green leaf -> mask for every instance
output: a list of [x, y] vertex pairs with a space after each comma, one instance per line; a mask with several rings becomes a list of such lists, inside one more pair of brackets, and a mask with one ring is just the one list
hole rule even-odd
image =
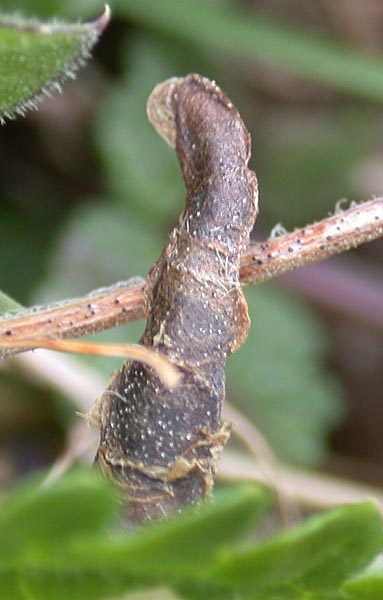
[[245, 290], [252, 326], [247, 340], [242, 348], [229, 359], [227, 369], [228, 397], [255, 422], [277, 453], [283, 460], [306, 465], [318, 464], [325, 456], [327, 435], [339, 421], [342, 410], [342, 391], [338, 382], [325, 368], [327, 339], [319, 321], [298, 297], [272, 284], [266, 284]]
[[17, 571], [3, 571], [0, 565], [0, 597], [4, 600], [32, 600], [19, 588], [20, 579], [19, 575]]
[[283, 597], [283, 590], [295, 589], [298, 597], [298, 592], [336, 592], [345, 579], [368, 564], [382, 547], [383, 539], [383, 532], [381, 516], [375, 503], [368, 502], [363, 504], [348, 506], [333, 510], [313, 518], [294, 530], [284, 533], [265, 543], [245, 551], [232, 553], [222, 557], [221, 563], [213, 573], [216, 581], [238, 589], [257, 590], [255, 597], [265, 599], [264, 591], [268, 590]]
[[108, 183], [124, 204], [141, 217], [148, 219], [148, 211], [153, 222], [167, 217], [173, 219], [182, 207], [184, 195], [183, 186], [175, 153], [165, 145], [147, 120], [145, 108], [147, 98], [155, 84], [177, 72], [176, 61], [167, 49], [166, 44], [148, 42], [144, 40], [138, 40], [132, 48], [132, 59], [126, 80], [111, 87], [105, 98], [96, 122], [96, 138], [104, 164]]
[[279, 221], [289, 230], [315, 221], [334, 211], [335, 199], [342, 198], [352, 198], [358, 193], [355, 184], [355, 173], [369, 154], [374, 143], [370, 133], [374, 130], [374, 112], [361, 105], [360, 109], [336, 110], [329, 112], [324, 119], [313, 117], [304, 127], [292, 129], [285, 128], [282, 135], [268, 137], [262, 147], [262, 153], [258, 153], [256, 169], [262, 185], [262, 197], [268, 200], [261, 205], [261, 219], [272, 226]]
[[108, 484], [93, 473], [79, 471], [68, 475], [55, 484], [48, 486], [26, 483], [11, 493], [3, 503], [0, 518], [0, 554], [4, 559], [1, 564], [10, 568], [38, 566], [43, 570], [57, 570], [59, 565], [64, 569], [94, 569], [123, 571], [129, 566], [128, 573], [147, 574], [178, 573], [180, 568], [193, 572], [198, 565], [201, 569], [207, 561], [213, 561], [215, 550], [235, 541], [255, 521], [261, 518], [269, 506], [270, 497], [263, 487], [256, 485], [247, 485], [228, 490], [220, 494], [217, 501], [192, 512], [188, 512], [167, 522], [144, 528], [134, 535], [126, 536], [111, 536], [104, 530], [116, 514], [116, 504], [113, 491]]
[[344, 585], [342, 589], [347, 594], [354, 600], [381, 600], [383, 597], [383, 556], [381, 553], [364, 571], [353, 578]]
[[[115, 0], [113, 8], [118, 16], [123, 16], [155, 31], [163, 33], [182, 42], [190, 43], [198, 50], [202, 49], [208, 54], [218, 51], [227, 56], [246, 61], [255, 60], [283, 69], [304, 78], [326, 84], [338, 90], [372, 101], [383, 102], [383, 78], [382, 65], [378, 58], [358, 52], [313, 31], [308, 32], [265, 17], [254, 11], [247, 13], [239, 8], [237, 3], [213, 0]], [[69, 14], [80, 14], [94, 10], [97, 5], [96, 0], [73, 0], [62, 3], [57, 0], [49, 10]], [[39, 9], [42, 14], [46, 14], [48, 9], [42, 1]], [[17, 0], [23, 6], [30, 6], [31, 0]]]
[[[143, 586], [141, 582], [129, 575], [105, 572], [99, 569], [86, 571], [73, 569], [69, 571], [64, 568], [58, 568], [54, 571], [46, 571], [32, 568], [21, 571], [8, 571], [0, 572], [0, 597], [4, 600], [69, 600], [102, 600], [121, 595], [127, 591]], [[9, 594], [5, 594], [8, 588]]]
[[20, 304], [14, 300], [4, 292], [0, 291], [0, 315], [3, 315], [12, 312], [12, 313], [19, 312], [23, 308], [21, 304]]
[[101, 541], [91, 547], [87, 544], [78, 543], [71, 549], [78, 565], [122, 569], [128, 565], [129, 571], [136, 574], [161, 575], [168, 574], [174, 576], [193, 574], [199, 569], [203, 570], [208, 563], [214, 561], [216, 550], [228, 547], [246, 531], [250, 525], [259, 520], [264, 515], [270, 504], [270, 497], [263, 487], [256, 485], [246, 485], [224, 491], [215, 502], [196, 510], [190, 511], [168, 521], [144, 529], [132, 537]]
[[69, 78], [73, 78], [76, 72], [85, 62], [90, 55], [90, 51], [109, 21], [110, 11], [106, 8], [103, 14], [93, 22], [82, 24], [67, 24], [56, 22], [40, 22], [36, 20], [0, 15], [0, 123], [6, 119], [25, 114], [28, 109], [36, 108], [37, 103], [44, 94], [49, 95], [51, 91], [60, 90], [63, 82]]
[[60, 544], [74, 536], [93, 534], [103, 530], [116, 514], [115, 490], [95, 472], [74, 471], [52, 485], [44, 485], [42, 477], [25, 482], [10, 492], [0, 506], [0, 554], [2, 566], [17, 563], [24, 556], [30, 559], [41, 552], [48, 556], [57, 554]]
[[269, 504], [269, 496], [261, 486], [244, 486], [221, 493], [215, 503], [160, 524], [146, 528], [129, 536], [108, 533], [106, 527], [114, 513], [115, 502], [98, 488], [99, 481], [83, 471], [66, 477], [48, 488], [25, 486], [11, 494], [4, 504], [0, 530], [0, 539], [5, 540], [0, 567], [0, 594], [13, 584], [30, 598], [44, 600], [69, 597], [81, 600], [101, 598], [159, 582], [168, 583], [187, 574], [194, 576], [195, 569], [204, 568], [206, 563], [213, 561], [218, 549], [228, 547], [256, 520], [261, 518]]
[[56, 243], [57, 247], [54, 252], [49, 265], [50, 276], [44, 281], [36, 292], [35, 297], [38, 302], [51, 302], [67, 297], [79, 296], [99, 287], [113, 284], [117, 281], [140, 275], [145, 276], [159, 255], [166, 241], [151, 220], [142, 221], [134, 214], [113, 202], [113, 197], [103, 202], [96, 200], [79, 206], [73, 211], [62, 229]]
[[[234, 543], [265, 513], [270, 497], [261, 486], [248, 485], [221, 491], [215, 502], [158, 524], [147, 526], [134, 533], [123, 534], [116, 529], [114, 494], [106, 483], [87, 471], [79, 470], [46, 488], [36, 483], [23, 483], [3, 501], [0, 513], [1, 558], [0, 563], [0, 597], [6, 600], [63, 600], [69, 597], [75, 600], [100, 600], [136, 590], [135, 600], [140, 597], [140, 591], [161, 584], [173, 589], [181, 599], [198, 600], [206, 598], [228, 600], [343, 600], [349, 597], [339, 589], [346, 579], [353, 576], [372, 560], [382, 546], [382, 524], [377, 508], [371, 503], [346, 507], [325, 513], [290, 531], [244, 550]], [[363, 574], [351, 582], [357, 585], [372, 575]], [[363, 596], [352, 597], [361, 600]]]
[[[28, 15], [29, 14], [39, 18], [49, 19], [53, 15], [59, 16], [60, 15], [64, 15], [69, 11], [65, 11], [65, 0], [12, 0], [12, 3], [7, 0], [0, 0], [0, 7], [7, 11], [11, 3], [12, 5], [12, 10]], [[99, 9], [102, 4], [97, 1], [92, 1], [93, 6], [88, 5], [91, 11], [95, 9]], [[74, 13], [76, 14], [82, 14], [81, 13]], [[71, 11], [73, 18], [73, 12]]]
[[231, 589], [221, 585], [208, 583], [195, 579], [191, 579], [189, 580], [183, 581], [174, 585], [176, 592], [180, 594], [181, 598], [188, 600], [251, 600], [252, 595], [246, 594], [236, 590]]
[[5, 600], [69, 600], [104, 600], [123, 596], [123, 600], [181, 600], [182, 596], [177, 596], [167, 588], [154, 586], [151, 590], [146, 582], [136, 580], [131, 576], [115, 572], [111, 573], [97, 570], [82, 571], [59, 569], [55, 572], [46, 572], [34, 569], [21, 572], [6, 571], [0, 574], [0, 599]]
[[361, 55], [348, 48], [332, 42], [314, 32], [310, 33], [268, 20], [258, 14], [251, 15], [234, 8], [200, 0], [136, 0], [116, 0], [116, 11], [143, 25], [192, 43], [199, 48], [203, 48], [207, 51], [217, 50], [234, 57], [246, 60], [260, 60], [306, 78], [330, 85], [336, 89], [379, 102], [383, 101], [383, 72], [381, 62], [376, 58]]

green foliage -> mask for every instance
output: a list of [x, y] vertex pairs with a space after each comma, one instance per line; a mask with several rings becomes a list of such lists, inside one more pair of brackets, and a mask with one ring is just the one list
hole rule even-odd
[[[334, 212], [334, 199], [353, 197], [352, 175], [368, 152], [368, 146], [371, 142], [371, 115], [367, 112], [360, 113], [352, 111], [340, 114], [335, 112], [324, 125], [321, 119], [302, 126], [302, 124], [291, 130], [281, 133], [277, 144], [267, 144], [259, 158], [258, 167], [259, 176], [263, 183], [262, 195], [269, 200], [262, 204], [262, 213], [269, 223], [281, 222], [288, 230], [322, 219], [324, 215]], [[265, 168], [267, 172], [262, 176]]]
[[41, 94], [49, 95], [51, 91], [60, 89], [60, 85], [65, 79], [74, 77], [74, 73], [81, 67], [89, 56], [90, 50], [97, 40], [108, 20], [105, 14], [93, 23], [69, 25], [56, 22], [44, 23], [19, 17], [0, 16], [0, 124], [6, 118], [11, 118], [17, 115], [23, 115], [29, 108], [35, 108]]
[[327, 348], [326, 338], [319, 322], [298, 297], [273, 284], [268, 284], [252, 289], [245, 290], [253, 326], [243, 347], [229, 359], [227, 371], [229, 398], [257, 424], [281, 459], [304, 465], [318, 464], [323, 458], [326, 450], [326, 433], [339, 422], [342, 411], [342, 391], [337, 380], [328, 373], [324, 366]]
[[155, 30], [179, 37], [209, 51], [217, 50], [245, 60], [257, 59], [289, 70], [304, 77], [329, 84], [339, 89], [373, 100], [381, 102], [383, 97], [383, 73], [381, 64], [368, 57], [363, 57], [311, 34], [295, 31], [291, 27], [271, 22], [258, 15], [254, 18], [240, 12], [238, 8], [234, 10], [225, 5], [199, 0], [163, 0], [159, 3], [155, 0], [119, 0], [115, 3], [121, 13]]
[[18, 311], [23, 308], [22, 307], [19, 303], [12, 299], [9, 295], [4, 292], [0, 291], [0, 316], [11, 311], [14, 312]]
[[[105, 171], [106, 179], [112, 192], [117, 195], [118, 201], [141, 219], [144, 226], [149, 210], [157, 227], [157, 233], [162, 223], [166, 228], [176, 218], [183, 195], [183, 186], [175, 153], [163, 143], [159, 136], [153, 135], [153, 129], [146, 117], [145, 107], [148, 96], [156, 83], [184, 70], [177, 58], [176, 48], [168, 44], [142, 37], [136, 39], [127, 64], [124, 78], [116, 84], [110, 87], [101, 107], [96, 126], [96, 142]], [[112, 113], [114, 118], [110, 119]]]
[[380, 554], [367, 568], [355, 577], [345, 583], [344, 588], [345, 593], [350, 595], [353, 600], [381, 600], [383, 597], [383, 554]]
[[[92, 534], [102, 531], [113, 520], [117, 507], [114, 497], [114, 492], [110, 485], [91, 472], [74, 472], [69, 477], [61, 479], [53, 486], [45, 485], [43, 479], [28, 481], [9, 493], [6, 501], [2, 504], [0, 516], [0, 562], [11, 567], [15, 564], [29, 564], [39, 560], [39, 553], [41, 548], [56, 561], [57, 543], [60, 538], [70, 539], [74, 536]], [[44, 553], [40, 558], [44, 561]]]
[[112, 525], [116, 512], [115, 491], [93, 473], [77, 471], [50, 486], [42, 486], [41, 481], [24, 483], [3, 500], [1, 507], [0, 534], [0, 596], [3, 600], [69, 598], [77, 600], [109, 598], [130, 591], [158, 586], [173, 589], [179, 598], [202, 600], [207, 598], [281, 600], [325, 598], [364, 598], [358, 594], [368, 578], [371, 587], [373, 569], [360, 574], [361, 570], [372, 561], [382, 546], [382, 521], [377, 509], [371, 502], [333, 510], [308, 520], [294, 529], [275, 536], [263, 542], [243, 542], [244, 534], [249, 535], [252, 526], [260, 520], [269, 504], [269, 498], [262, 487], [251, 485], [222, 490], [214, 503], [159, 524], [147, 526], [138, 532], [123, 535]]
[[[80, 207], [72, 213], [56, 242], [59, 249], [52, 257], [49, 269], [51, 276], [39, 290], [38, 295], [45, 302], [86, 293], [95, 288], [114, 283], [119, 280], [146, 274], [160, 253], [166, 240], [152, 222], [146, 224], [132, 212], [126, 212], [117, 205], [95, 201]], [[105, 235], [106, 231], [111, 235]]]
[[[370, 510], [375, 513], [376, 509], [373, 505], [363, 504], [333, 510], [313, 518], [295, 530], [282, 534], [258, 547], [229, 555], [222, 560], [215, 573], [218, 580], [239, 588], [245, 587], [250, 590], [257, 590], [257, 594], [260, 598], [265, 590], [275, 588], [276, 593], [284, 587], [293, 584], [297, 592], [321, 591], [331, 593], [351, 574], [366, 565], [365, 556], [373, 556], [382, 546], [382, 530], [375, 520], [367, 516]], [[355, 536], [357, 524], [361, 525], [358, 536]]]
[[161, 578], [165, 577], [192, 576], [199, 572], [203, 573], [207, 564], [215, 554], [228, 547], [246, 531], [249, 525], [259, 520], [264, 514], [269, 504], [268, 494], [260, 486], [249, 485], [236, 489], [230, 489], [223, 493], [214, 504], [207, 505], [203, 510], [186, 513], [180, 518], [145, 529], [131, 538], [120, 538], [112, 541], [100, 542], [91, 549], [87, 548], [85, 544], [80, 544], [74, 548], [75, 560], [86, 560], [90, 566], [94, 566], [124, 569], [128, 563], [130, 570], [136, 574], [146, 575]]
[[[24, 215], [17, 202], [4, 197], [0, 188], [0, 280], [2, 284], [11, 295], [17, 298], [20, 303], [28, 303], [28, 294], [30, 286], [30, 282], [35, 280], [38, 276], [45, 258], [46, 247], [49, 240], [53, 238], [53, 232], [49, 222], [49, 217], [41, 210], [36, 214], [33, 210], [33, 200], [29, 197]], [[4, 134], [6, 126], [0, 126], [0, 134]], [[39, 205], [43, 204], [41, 200], [42, 193], [38, 197]], [[28, 260], [25, 259], [25, 251], [28, 247]], [[15, 179], [20, 180], [19, 176]]]
[[[198, 48], [203, 48], [206, 53], [218, 52], [247, 61], [258, 60], [291, 72], [305, 78], [327, 84], [334, 88], [365, 99], [380, 102], [383, 98], [383, 77], [381, 65], [377, 59], [359, 54], [314, 33], [296, 29], [289, 25], [272, 21], [257, 13], [248, 14], [240, 10], [237, 3], [227, 1], [207, 0], [131, 0], [115, 0], [112, 7], [116, 15], [127, 18], [145, 27], [189, 43]], [[85, 11], [91, 12], [98, 9], [99, 3], [95, 0], [73, 0], [65, 3], [56, 1], [50, 10], [59, 13], [77, 13], [83, 15]], [[32, 9], [30, 0], [18, 0], [19, 6], [26, 7], [31, 10], [39, 10], [35, 5]], [[40, 10], [44, 15], [47, 11], [45, 2], [41, 2]]]

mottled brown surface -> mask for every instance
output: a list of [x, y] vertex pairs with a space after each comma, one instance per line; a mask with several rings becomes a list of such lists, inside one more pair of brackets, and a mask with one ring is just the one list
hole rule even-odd
[[176, 149], [187, 189], [186, 207], [161, 257], [151, 271], [145, 293], [146, 329], [141, 341], [144, 346], [157, 348], [181, 369], [182, 383], [174, 390], [167, 390], [149, 368], [135, 362], [125, 364], [112, 381], [100, 402], [98, 415], [101, 437], [97, 458], [102, 470], [119, 481], [126, 491], [129, 522], [139, 522], [165, 516], [209, 495], [212, 487], [216, 460], [229, 435], [229, 427], [221, 422], [221, 408], [225, 393], [225, 358], [245, 341], [249, 325], [246, 302], [239, 285], [240, 255], [248, 245], [257, 210], [257, 185], [254, 173], [247, 168], [250, 152], [250, 137], [236, 109], [216, 85], [196, 74], [182, 79], [173, 79], [157, 86], [150, 99], [148, 113], [158, 130]]

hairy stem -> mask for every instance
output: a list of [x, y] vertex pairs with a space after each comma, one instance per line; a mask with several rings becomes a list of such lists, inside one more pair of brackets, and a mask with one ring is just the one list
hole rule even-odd
[[[135, 279], [97, 290], [84, 297], [63, 301], [52, 306], [40, 307], [33, 307], [16, 314], [9, 313], [0, 320], [0, 357], [2, 357], [29, 349], [23, 346], [23, 340], [37, 338], [72, 338], [108, 329], [129, 322], [144, 318], [143, 303], [144, 279]], [[12, 347], [8, 344], [12, 340]]]
[[[261, 243], [251, 243], [244, 251], [241, 259], [240, 276], [241, 283], [254, 284], [266, 281], [300, 266], [322, 260], [383, 236], [383, 197], [375, 199], [351, 207], [319, 222], [280, 236], [272, 237]], [[19, 352], [24, 350], [21, 340], [35, 336], [69, 338], [97, 332], [122, 324], [144, 318], [143, 302], [145, 283], [144, 279], [124, 282], [94, 292], [80, 299], [68, 300], [54, 307], [34, 308], [14, 314], [5, 315], [0, 321], [0, 357]], [[13, 346], [1, 347], [1, 340], [13, 340]]]
[[379, 238], [383, 235], [383, 197], [360, 204], [357, 204], [344, 211], [338, 209], [334, 215], [319, 222], [287, 234], [270, 238], [263, 243], [250, 244], [242, 255], [240, 275], [242, 283], [253, 284], [268, 280], [300, 266], [323, 260], [329, 257], [356, 247], [363, 243]]

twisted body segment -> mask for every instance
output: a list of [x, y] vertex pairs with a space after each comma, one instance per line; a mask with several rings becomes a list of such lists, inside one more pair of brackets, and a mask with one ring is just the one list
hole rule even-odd
[[103, 470], [125, 488], [128, 501], [127, 512], [129, 522], [139, 522], [165, 516], [209, 495], [217, 458], [229, 435], [229, 426], [221, 423], [221, 408], [225, 393], [225, 364], [227, 356], [241, 345], [246, 337], [249, 325], [246, 302], [239, 284], [240, 256], [249, 243], [249, 236], [257, 214], [257, 185], [254, 173], [247, 168], [250, 152], [250, 137], [236, 109], [215, 84], [196, 74], [182, 78], [170, 79], [155, 88], [148, 102], [148, 115], [157, 130], [176, 149], [187, 189], [186, 206], [160, 258], [151, 271], [145, 291], [146, 328], [140, 343], [147, 347], [154, 347], [178, 367], [182, 374], [180, 384], [174, 389], [168, 390], [149, 367], [135, 362], [126, 363], [111, 382], [99, 405], [97, 416], [101, 434], [97, 460]]

